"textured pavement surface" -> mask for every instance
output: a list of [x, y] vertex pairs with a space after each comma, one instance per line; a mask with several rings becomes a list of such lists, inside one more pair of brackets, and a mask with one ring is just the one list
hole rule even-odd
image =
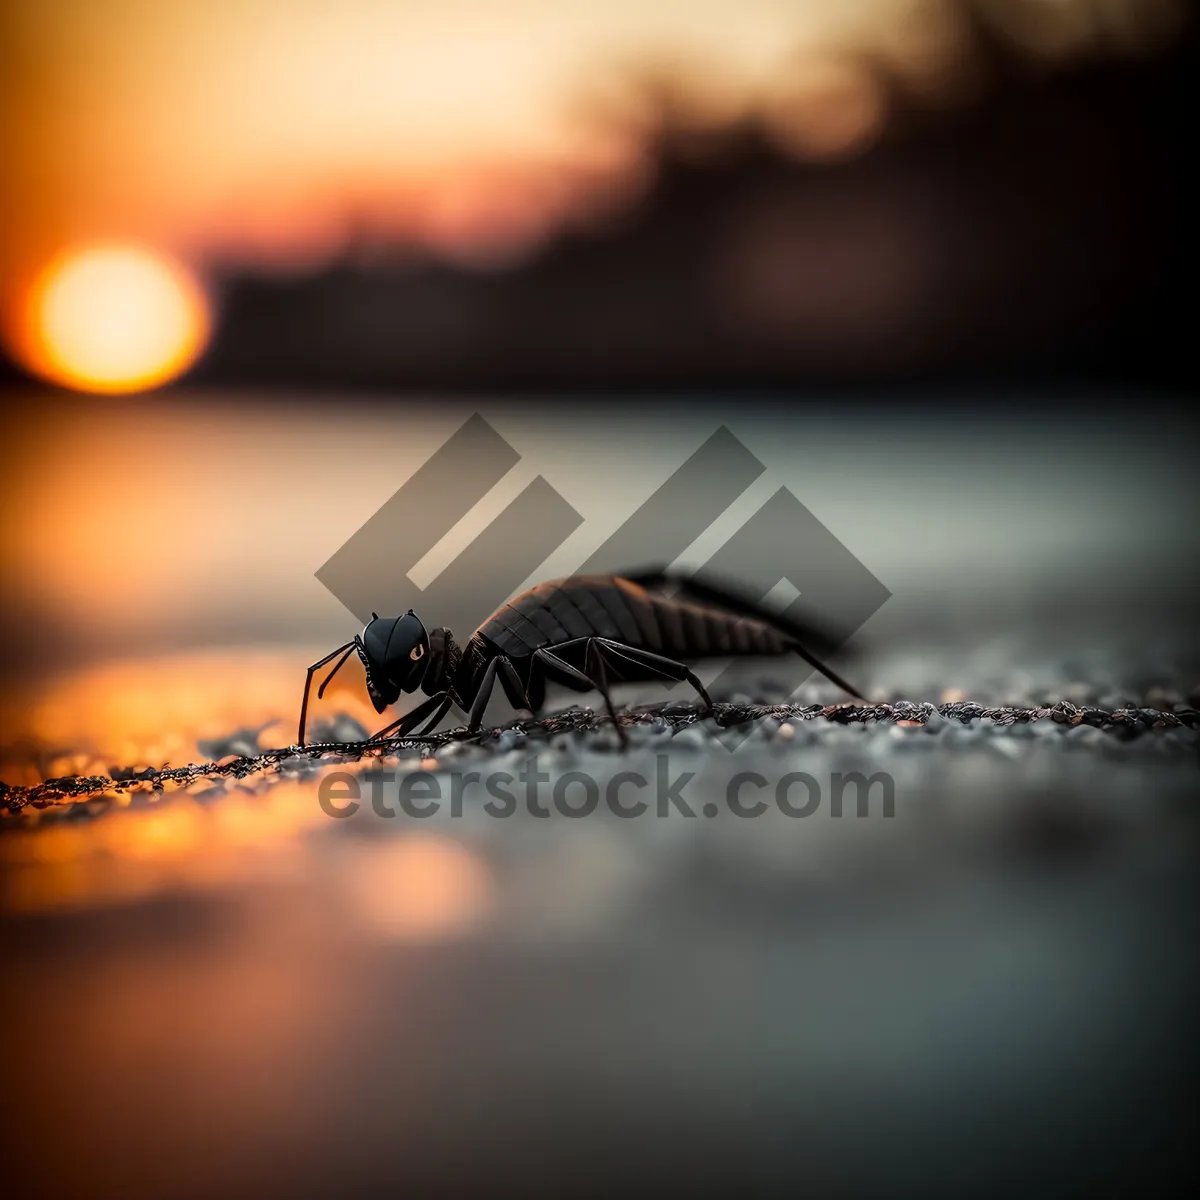
[[[716, 1192], [752, 1186], [848, 1196], [1006, 1194], [1036, 1186], [1061, 1194], [1167, 1193], [1193, 1171], [1197, 804], [1200, 734], [1186, 723], [1121, 729], [1043, 718], [1011, 724], [933, 715], [920, 724], [762, 718], [734, 745], [709, 723], [645, 722], [622, 754], [606, 728], [531, 739], [510, 731], [489, 743], [318, 771], [360, 770], [361, 808], [344, 820], [321, 812], [313, 769], [147, 790], [4, 819], [5, 866], [9, 1163], [44, 1194], [202, 1196], [218, 1191], [298, 1196], [411, 1189], [565, 1191], [638, 1182]], [[1158, 620], [1129, 638], [961, 636], [948, 626], [869, 658], [871, 699], [1193, 712], [1198, 678], [1189, 630]], [[573, 770], [605, 789], [619, 770], [656, 778], [691, 776], [681, 794], [694, 813], [624, 819], [601, 805], [584, 820], [555, 812], [553, 786]], [[769, 807], [751, 820], [728, 810], [728, 781], [744, 770], [775, 782], [802, 771], [821, 786], [820, 805], [803, 820]], [[400, 778], [422, 774], [448, 798], [454, 773], [486, 776], [429, 818], [380, 817], [370, 805], [371, 775], [391, 766], [398, 781], [379, 783], [382, 808], [396, 809]], [[534, 754], [547, 779], [538, 796], [550, 815], [488, 816], [486, 778], [519, 773]], [[861, 816], [852, 790], [835, 818], [827, 790], [835, 772], [891, 776], [891, 816], [878, 789]], [[798, 703], [838, 703], [834, 693], [806, 684]], [[749, 678], [743, 698], [775, 700], [765, 682]]]

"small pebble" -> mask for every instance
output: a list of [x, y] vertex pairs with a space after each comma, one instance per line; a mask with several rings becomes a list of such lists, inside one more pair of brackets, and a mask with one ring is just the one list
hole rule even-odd
[[306, 741], [313, 743], [350, 743], [364, 741], [371, 736], [369, 731], [359, 722], [347, 714], [342, 713], [337, 715], [331, 720], [317, 722], [306, 735]]
[[672, 740], [672, 745], [685, 750], [694, 750], [698, 751], [704, 749], [707, 740], [701, 732], [694, 728], [686, 728], [675, 734]]
[[272, 722], [261, 726], [239, 729], [226, 737], [208, 740], [197, 740], [197, 749], [206, 759], [214, 760], [232, 755], [239, 757], [253, 757], [261, 753], [260, 738], [261, 733], [276, 723]]
[[969, 725], [957, 724], [951, 726], [945, 731], [944, 739], [952, 745], [965, 745], [978, 743], [984, 737], [983, 726], [977, 722]]
[[1069, 744], [1090, 747], [1098, 747], [1103, 745], [1109, 740], [1109, 736], [1101, 729], [1082, 724], [1069, 728], [1066, 734]]
[[296, 756], [279, 760], [278, 769], [283, 774], [304, 774], [313, 773], [321, 769], [320, 763], [316, 760]]
[[1004, 737], [998, 737], [989, 741], [988, 745], [992, 752], [1011, 760], [1022, 758], [1024, 752], [1020, 744]]
[[1063, 731], [1071, 726], [1064, 725], [1052, 719], [1045, 719], [1034, 722], [1029, 725], [1030, 735], [1034, 737], [1049, 738], [1060, 736]]
[[610, 729], [596, 730], [590, 737], [588, 746], [590, 750], [601, 753], [620, 751], [623, 747], [617, 734]]
[[1160, 687], [1152, 687], [1146, 692], [1145, 702], [1151, 708], [1162, 711], [1171, 711], [1176, 707], [1182, 705], [1183, 697], [1179, 692]]

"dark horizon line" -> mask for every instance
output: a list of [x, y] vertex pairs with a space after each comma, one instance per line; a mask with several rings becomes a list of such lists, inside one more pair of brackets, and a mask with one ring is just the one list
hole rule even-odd
[[[654, 399], [699, 403], [709, 398], [782, 401], [800, 405], [830, 402], [877, 404], [892, 407], [914, 402], [953, 405], [969, 401], [1093, 406], [1098, 402], [1191, 398], [1200, 391], [1200, 373], [1165, 370], [1139, 373], [1100, 368], [1063, 370], [941, 370], [898, 375], [857, 375], [785, 374], [632, 375], [607, 380], [588, 376], [460, 380], [312, 377], [280, 375], [261, 377], [191, 372], [148, 394], [173, 395], [202, 391], [214, 397], [287, 392], [289, 399], [321, 403], [339, 397], [364, 402], [399, 402], [431, 399], [526, 398], [533, 401], [631, 401]], [[121, 399], [48, 382], [8, 362], [0, 363], [0, 391], [17, 398], [31, 389], [44, 394]]]

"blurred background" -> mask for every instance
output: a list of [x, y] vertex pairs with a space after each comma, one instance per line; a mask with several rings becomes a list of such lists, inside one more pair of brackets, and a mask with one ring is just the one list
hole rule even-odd
[[9, 371], [104, 391], [164, 382], [192, 365], [195, 379], [222, 385], [485, 389], [926, 384], [966, 376], [1191, 385], [1188, 302], [1196, 268], [1190, 122], [1195, 96], [1196, 13], [1184, 0], [667, 0], [653, 6], [573, 0], [463, 0], [437, 5], [391, 0], [152, 4], [147, 0], [9, 0], [3, 15], [4, 208], [0, 271]]
[[[676, 562], [699, 567], [784, 487], [891, 593], [839, 657], [871, 698], [1194, 710], [1200, 700], [1195, 474], [1196, 8], [1184, 0], [456, 0], [8, 1], [0, 8], [0, 778], [6, 784], [222, 758], [291, 742], [305, 667], [359, 628], [315, 573], [473, 413], [481, 413], [520, 460], [413, 570], [425, 588], [539, 475], [581, 521], [519, 586], [575, 571], [723, 424], [765, 471]], [[1195, 731], [1159, 729], [1130, 742], [1084, 726], [947, 727], [810, 727], [757, 735], [734, 757], [698, 738], [640, 744], [629, 764], [585, 740], [548, 751], [549, 771], [650, 769], [659, 749], [715, 799], [729, 770], [892, 773], [895, 820], [497, 821], [328, 820], [310, 773], [122, 793], [0, 816], [8, 1163], [31, 1195], [206, 1196], [580, 1188], [589, 1182], [888, 1195], [1182, 1193], [1194, 1170]], [[313, 715], [328, 736], [381, 725], [351, 664]], [[811, 680], [795, 694], [807, 703], [842, 699]]]

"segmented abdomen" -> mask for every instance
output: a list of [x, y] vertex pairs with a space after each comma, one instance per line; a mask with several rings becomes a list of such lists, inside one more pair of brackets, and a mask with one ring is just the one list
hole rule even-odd
[[768, 656], [786, 653], [791, 645], [781, 633], [764, 622], [689, 601], [681, 601], [649, 591], [623, 578], [608, 576], [577, 576], [539, 584], [500, 608], [476, 631], [510, 657], [527, 656], [537, 649], [596, 635], [680, 660], [739, 655]]

